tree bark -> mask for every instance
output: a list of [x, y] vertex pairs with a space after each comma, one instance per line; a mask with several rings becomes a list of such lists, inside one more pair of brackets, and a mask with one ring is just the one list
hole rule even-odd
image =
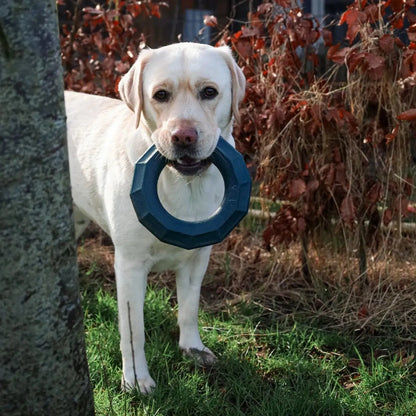
[[63, 86], [55, 0], [42, 0], [35, 2], [28, 0], [2, 0], [0, 6], [0, 259], [0, 414], [9, 416], [20, 415], [94, 415], [93, 401], [86, 358], [82, 313], [80, 303], [68, 166]]

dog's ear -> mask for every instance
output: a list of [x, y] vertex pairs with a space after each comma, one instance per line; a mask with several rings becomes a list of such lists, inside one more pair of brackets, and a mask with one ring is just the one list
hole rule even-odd
[[127, 73], [123, 76], [118, 85], [118, 91], [121, 98], [135, 114], [136, 120], [136, 128], [139, 126], [143, 103], [143, 90], [142, 86], [143, 72], [145, 66], [149, 59], [151, 54], [151, 50], [143, 50], [136, 61]]
[[223, 56], [228, 66], [231, 73], [232, 83], [232, 109], [234, 117], [237, 121], [239, 118], [239, 104], [243, 99], [245, 95], [246, 80], [242, 70], [237, 64], [234, 59], [232, 55], [231, 50], [228, 46], [222, 46], [218, 48], [218, 49]]

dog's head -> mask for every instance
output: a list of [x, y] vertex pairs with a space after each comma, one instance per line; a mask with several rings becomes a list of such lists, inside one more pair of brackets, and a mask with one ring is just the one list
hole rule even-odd
[[136, 119], [136, 127], [142, 127], [147, 130], [153, 142], [159, 150], [179, 172], [185, 175], [195, 175], [204, 170], [209, 164], [207, 159], [215, 149], [220, 134], [227, 140], [232, 140], [231, 135], [233, 117], [238, 117], [238, 106], [245, 94], [245, 79], [241, 70], [236, 64], [228, 47], [215, 48], [210, 46], [191, 43], [182, 43], [151, 50], [141, 51], [140, 57], [120, 82], [119, 87], [120, 96], [135, 113]]

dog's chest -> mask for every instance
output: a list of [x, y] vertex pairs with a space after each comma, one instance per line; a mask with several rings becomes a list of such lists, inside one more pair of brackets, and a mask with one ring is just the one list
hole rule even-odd
[[158, 184], [158, 193], [163, 206], [175, 217], [187, 221], [202, 221], [212, 216], [219, 207], [224, 194], [224, 183], [221, 175], [215, 166], [212, 166], [200, 176], [191, 179], [182, 177], [167, 169], [161, 174]]
[[195, 250], [186, 250], [176, 247], [159, 242], [157, 242], [151, 247], [150, 254], [151, 272], [160, 272], [164, 271], [169, 270], [175, 271], [182, 267], [185, 263], [189, 262], [194, 255]]

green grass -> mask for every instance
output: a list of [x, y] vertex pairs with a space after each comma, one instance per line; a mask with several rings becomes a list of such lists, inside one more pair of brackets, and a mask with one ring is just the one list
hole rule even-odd
[[416, 374], [415, 361], [410, 352], [397, 354], [397, 347], [388, 339], [369, 339], [359, 342], [347, 335], [325, 331], [320, 328], [299, 325], [283, 328], [265, 319], [259, 320], [260, 312], [255, 305], [243, 304], [219, 315], [201, 312], [201, 330], [204, 341], [219, 357], [218, 365], [209, 371], [196, 368], [193, 363], [182, 357], [177, 346], [176, 308], [166, 290], [149, 287], [145, 310], [147, 344], [146, 349], [150, 371], [158, 386], [154, 394], [147, 396], [120, 392], [121, 362], [117, 324], [117, 305], [113, 294], [100, 290], [85, 289], [83, 303], [84, 307], [88, 354], [97, 415], [192, 415], [223, 416], [227, 415], [292, 416], [382, 415], [407, 416], [416, 415]]

